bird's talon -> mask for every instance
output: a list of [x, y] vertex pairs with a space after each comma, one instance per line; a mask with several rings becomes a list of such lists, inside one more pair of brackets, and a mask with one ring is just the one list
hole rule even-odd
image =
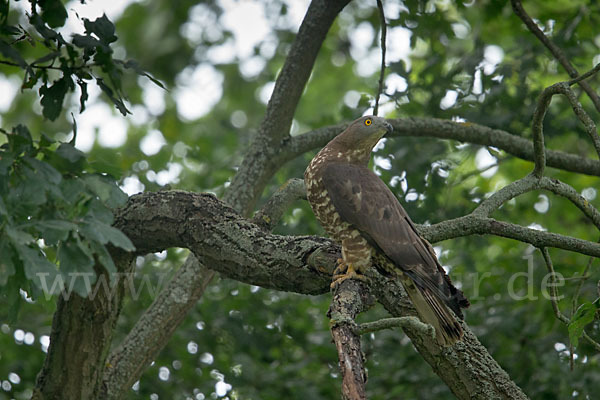
[[333, 276], [335, 280], [336, 275], [337, 276], [345, 274], [347, 270], [347, 266], [341, 258], [338, 258], [337, 261], [337, 265], [333, 272]]
[[[361, 273], [357, 272], [352, 264], [345, 264], [342, 260], [338, 260], [339, 264], [334, 273], [333, 277], [333, 281], [330, 285], [331, 289], [335, 289], [339, 284], [348, 279], [353, 279], [360, 280], [364, 282], [368, 281], [367, 277]], [[339, 274], [338, 270], [345, 271]]]

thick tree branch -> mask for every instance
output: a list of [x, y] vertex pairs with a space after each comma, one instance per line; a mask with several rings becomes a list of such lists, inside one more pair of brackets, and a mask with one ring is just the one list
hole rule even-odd
[[[571, 78], [576, 78], [580, 75], [559, 47], [554, 44], [541, 30], [524, 9], [520, 0], [510, 0], [515, 13], [524, 23], [527, 27], [553, 55], [556, 60], [560, 63], [567, 72]], [[583, 80], [577, 82], [587, 94], [592, 101], [596, 109], [600, 112], [600, 97], [588, 83]]]
[[[534, 146], [531, 141], [504, 131], [487, 127], [472, 123], [459, 123], [447, 120], [428, 118], [403, 118], [388, 120], [393, 126], [394, 130], [390, 137], [412, 136], [417, 137], [431, 137], [455, 140], [462, 142], [495, 147], [507, 153], [525, 160], [534, 161]], [[322, 147], [348, 125], [346, 123], [333, 126], [320, 128], [294, 137], [285, 145], [284, 154], [288, 160], [314, 149]], [[589, 159], [565, 152], [546, 149], [545, 153], [547, 166], [573, 172], [596, 176], [600, 176], [600, 161]]]
[[[74, 293], [62, 293], [57, 300], [57, 309], [53, 317], [50, 346], [42, 368], [37, 377], [36, 385], [32, 398], [36, 400], [47, 399], [76, 400], [97, 398], [102, 386], [102, 378], [106, 358], [110, 347], [115, 325], [121, 308], [124, 290], [124, 280], [120, 280], [112, 287], [107, 283], [111, 281], [103, 266], [98, 265], [95, 267], [98, 278], [88, 297], [83, 298]], [[130, 273], [131, 256], [113, 249], [112, 255], [119, 272]], [[77, 279], [83, 277], [71, 277]]]
[[270, 234], [242, 217], [231, 208], [210, 194], [197, 194], [180, 191], [161, 192], [140, 194], [131, 197], [126, 207], [118, 212], [116, 225], [133, 241], [139, 254], [158, 252], [170, 247], [185, 247], [202, 258], [203, 264], [229, 278], [263, 287], [306, 294], [320, 294], [328, 291], [335, 262], [339, 256], [339, 248], [327, 239], [308, 236], [282, 236]]
[[243, 215], [247, 215], [255, 205], [256, 200], [275, 171], [279, 168], [281, 160], [278, 156], [283, 141], [288, 139], [293, 116], [303, 90], [308, 80], [318, 53], [330, 27], [339, 13], [350, 0], [313, 0], [310, 5], [278, 77], [263, 120], [257, 134], [244, 154], [243, 160], [226, 193], [224, 200]]
[[357, 315], [369, 308], [372, 303], [367, 285], [357, 280], [346, 280], [336, 287], [328, 314], [330, 321], [332, 338], [338, 352], [339, 364], [342, 377], [342, 398], [346, 400], [366, 400], [366, 387], [367, 377], [364, 365], [364, 357], [361, 347], [360, 337], [356, 330], [356, 324], [354, 320]]

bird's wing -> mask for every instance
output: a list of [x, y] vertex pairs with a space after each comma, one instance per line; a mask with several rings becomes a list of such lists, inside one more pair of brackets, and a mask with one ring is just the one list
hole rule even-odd
[[366, 167], [341, 163], [332, 163], [324, 168], [323, 183], [335, 208], [342, 220], [351, 224], [377, 249], [384, 253], [392, 262], [411, 278], [421, 290], [426, 289], [441, 300], [454, 311], [456, 315], [462, 318], [460, 307], [465, 307], [469, 304], [460, 291], [453, 286], [438, 261], [430, 244], [419, 235], [414, 225], [396, 197], [380, 178]]

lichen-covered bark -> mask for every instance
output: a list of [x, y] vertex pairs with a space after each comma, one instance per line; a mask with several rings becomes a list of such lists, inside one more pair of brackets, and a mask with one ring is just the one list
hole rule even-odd
[[342, 380], [342, 399], [347, 400], [361, 400], [366, 399], [366, 388], [367, 376], [364, 364], [364, 355], [361, 348], [360, 336], [357, 331], [355, 320], [356, 316], [367, 309], [372, 303], [367, 286], [361, 282], [354, 280], [346, 280], [336, 287], [328, 314], [330, 321], [332, 338], [337, 350]]
[[132, 240], [141, 255], [171, 247], [186, 247], [199, 256], [207, 267], [223, 274], [229, 278], [264, 287], [307, 294], [320, 294], [328, 290], [334, 263], [339, 256], [339, 250], [330, 240], [311, 236], [281, 236], [271, 234], [237, 214], [233, 209], [209, 194], [197, 194], [180, 191], [161, 192], [140, 194], [132, 197], [127, 206], [118, 213], [116, 225]]
[[[32, 399], [59, 400], [76, 400], [97, 398], [101, 386], [105, 363], [111, 343], [113, 332], [121, 307], [124, 283], [121, 282], [109, 290], [104, 290], [108, 287], [93, 287], [94, 296], [83, 298], [72, 292], [68, 299], [59, 296], [52, 324], [51, 339], [44, 365], [38, 375], [36, 385]], [[125, 273], [130, 263], [131, 255], [118, 254], [115, 250], [113, 257], [118, 268]], [[105, 274], [101, 268], [97, 267], [98, 274]], [[108, 280], [99, 278], [100, 285]]]

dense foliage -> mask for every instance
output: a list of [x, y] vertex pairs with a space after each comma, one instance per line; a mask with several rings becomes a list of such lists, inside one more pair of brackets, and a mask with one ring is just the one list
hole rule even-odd
[[[114, 269], [105, 245], [131, 249], [131, 242], [112, 225], [112, 210], [127, 201], [123, 192], [156, 191], [168, 184], [171, 188], [223, 194], [245, 147], [263, 116], [267, 99], [308, 3], [293, 0], [176, 2], [157, 0], [123, 3], [122, 8], [85, 18], [74, 13], [92, 5], [49, 1], [0, 1], [0, 95], [11, 98], [0, 109], [0, 345], [0, 398], [29, 398], [45, 356], [55, 297], [43, 296], [35, 274], [41, 271], [51, 277], [74, 271], [94, 275], [94, 258], [109, 270]], [[388, 117], [422, 116], [473, 122], [531, 139], [531, 120], [538, 95], [546, 86], [570, 78], [504, 1], [384, 1], [388, 28], [388, 69], [381, 113]], [[326, 318], [329, 296], [309, 297], [263, 289], [220, 278], [212, 282], [203, 298], [130, 393], [129, 398], [180, 398], [329, 399], [339, 396], [337, 361]], [[575, 342], [582, 324], [571, 327], [572, 345], [567, 327], [556, 319], [542, 283], [547, 272], [541, 257], [530, 245], [491, 236], [472, 236], [436, 244], [441, 260], [472, 303], [465, 320], [493, 356], [532, 399], [593, 398], [600, 375], [598, 353], [584, 339]], [[377, 147], [373, 168], [389, 183], [417, 223], [434, 223], [466, 214], [493, 192], [530, 172], [533, 164], [494, 148], [429, 138], [388, 138]], [[293, 135], [361, 116], [373, 103], [379, 72], [379, 16], [375, 1], [356, 0], [342, 11], [325, 41], [294, 118]], [[453, 398], [445, 385], [434, 375], [400, 330], [379, 332], [365, 337], [370, 398]], [[527, 10], [581, 73], [600, 63], [600, 6], [594, 1], [536, 1], [526, 1]], [[495, 213], [496, 218], [596, 242], [599, 233], [568, 200], [540, 192], [519, 197]], [[187, 255], [187, 251], [174, 249], [136, 259], [138, 296], [126, 299], [113, 342], [117, 345]], [[573, 252], [551, 250], [556, 270], [568, 279], [558, 289], [565, 297], [559, 304], [565, 315], [578, 315], [588, 324], [594, 316], [599, 276], [596, 262], [580, 280], [590, 258]], [[567, 102], [555, 97], [544, 124], [547, 146], [594, 159], [594, 150]], [[305, 201], [297, 201], [274, 232], [281, 234], [323, 234]], [[598, 208], [598, 178], [551, 169], [546, 174], [568, 183]], [[301, 177], [313, 151], [282, 165], [263, 193], [261, 204], [288, 178]], [[387, 315], [378, 306], [360, 317], [364, 322]], [[585, 93], [579, 99], [595, 121], [598, 115]], [[598, 321], [585, 326], [588, 334], [600, 338]], [[85, 295], [89, 288], [79, 281], [74, 292]], [[589, 84], [599, 87], [597, 76]]]

